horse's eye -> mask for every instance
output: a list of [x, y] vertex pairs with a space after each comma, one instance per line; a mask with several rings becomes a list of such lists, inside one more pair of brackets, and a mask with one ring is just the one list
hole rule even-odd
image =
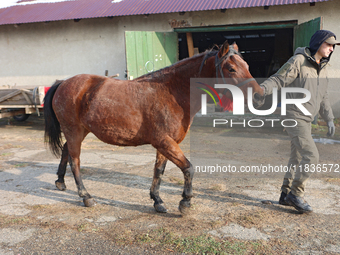
[[236, 70], [232, 68], [229, 68], [229, 72], [233, 73], [237, 71]]

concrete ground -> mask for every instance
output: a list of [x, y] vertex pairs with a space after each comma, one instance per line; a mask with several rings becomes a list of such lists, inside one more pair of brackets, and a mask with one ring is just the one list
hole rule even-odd
[[[257, 176], [247, 175], [234, 176], [223, 173], [216, 174], [196, 173], [194, 180], [194, 196], [190, 215], [182, 217], [177, 208], [183, 188], [183, 175], [175, 165], [169, 162], [164, 175], [160, 193], [169, 210], [167, 214], [155, 213], [152, 200], [148, 197], [152, 180], [155, 149], [150, 146], [132, 147], [120, 147], [104, 144], [90, 134], [83, 143], [81, 158], [81, 171], [85, 186], [98, 204], [94, 207], [86, 209], [78, 195], [71, 171], [67, 170], [66, 180], [67, 190], [63, 192], [56, 189], [54, 183], [59, 160], [52, 155], [44, 145], [42, 117], [32, 116], [25, 122], [21, 123], [6, 119], [0, 120], [0, 254], [12, 255], [21, 254], [131, 254], [204, 253], [184, 249], [182, 244], [177, 244], [178, 240], [191, 240], [195, 237], [202, 236], [220, 244], [228, 242], [235, 246], [224, 252], [243, 254], [340, 254], [340, 235], [338, 229], [340, 222], [340, 173], [334, 173], [328, 177], [318, 178], [317, 174], [311, 178], [308, 184], [305, 198], [315, 211], [308, 215], [300, 215], [293, 207], [285, 207], [277, 204], [283, 174]], [[213, 154], [223, 162], [237, 167], [263, 164], [286, 165], [289, 154], [289, 141], [287, 135], [281, 130], [219, 130], [218, 141], [213, 140], [205, 128], [193, 129], [189, 135], [180, 146], [186, 155], [201, 149], [198, 144], [214, 148]], [[339, 164], [340, 143], [328, 144], [317, 143], [321, 164]]]

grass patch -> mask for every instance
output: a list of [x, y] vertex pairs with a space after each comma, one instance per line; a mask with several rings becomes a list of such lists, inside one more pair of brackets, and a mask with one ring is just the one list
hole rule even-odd
[[86, 173], [88, 170], [85, 168], [80, 168], [80, 172], [82, 173]]
[[15, 154], [11, 152], [6, 152], [8, 153], [4, 153], [0, 154], [0, 158], [1, 157], [13, 156]]
[[[327, 123], [321, 119], [319, 119], [317, 123], [318, 124], [312, 124], [312, 133], [320, 137], [327, 137], [326, 134], [328, 131]], [[335, 135], [330, 139], [340, 139], [340, 129], [339, 131], [340, 123], [340, 118], [337, 118], [333, 120], [336, 128], [335, 131]]]
[[80, 232], [84, 231], [89, 230], [89, 224], [87, 223], [83, 223], [79, 225], [78, 224], [77, 230]]
[[29, 222], [29, 218], [25, 217], [18, 217], [14, 218], [10, 216], [5, 216], [1, 215], [0, 218], [0, 226], [3, 227], [5, 225], [10, 225], [8, 226], [19, 224], [21, 224]]
[[14, 218], [16, 219], [12, 219], [7, 223], [14, 224], [18, 224], [22, 223], [27, 222], [30, 220], [26, 218]]
[[323, 132], [327, 130], [327, 127], [318, 125], [319, 124], [312, 124], [312, 130], [315, 131], [319, 131]]
[[80, 232], [96, 232], [100, 231], [100, 228], [95, 227], [94, 224], [89, 223], [85, 222], [87, 223], [81, 223], [81, 224], [77, 226], [77, 230]]
[[224, 240], [220, 240], [207, 234], [202, 234], [195, 236], [182, 236], [181, 234], [177, 234], [165, 228], [160, 228], [147, 231], [146, 233], [138, 234], [133, 237], [130, 231], [128, 236], [123, 235], [117, 236], [114, 239], [120, 243], [126, 245], [130, 243], [137, 243], [141, 245], [146, 245], [154, 248], [158, 250], [170, 251], [178, 253], [191, 254], [257, 254], [265, 254], [269, 249], [261, 242], [242, 241]]
[[139, 243], [148, 243], [152, 241], [152, 239], [149, 235], [148, 233], [144, 234], [138, 235], [137, 236], [136, 238]]
[[16, 168], [20, 168], [28, 166], [28, 163], [18, 163], [20, 164], [15, 164], [14, 167]]

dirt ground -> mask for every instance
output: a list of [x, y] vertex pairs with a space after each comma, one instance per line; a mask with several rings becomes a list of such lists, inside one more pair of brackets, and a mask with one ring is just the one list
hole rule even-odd
[[[308, 182], [305, 198], [315, 211], [308, 215], [300, 214], [293, 208], [279, 205], [278, 201], [283, 174], [268, 175], [264, 174], [234, 176], [223, 173], [218, 174], [196, 173], [193, 184], [194, 196], [190, 215], [183, 216], [177, 211], [183, 188], [183, 174], [171, 162], [167, 165], [160, 191], [168, 210], [166, 214], [155, 213], [149, 194], [152, 179], [155, 149], [150, 146], [130, 147], [120, 147], [104, 144], [90, 134], [83, 143], [81, 158], [81, 171], [85, 186], [98, 205], [86, 209], [78, 195], [72, 174], [69, 168], [65, 179], [67, 191], [58, 191], [54, 185], [59, 159], [55, 158], [44, 145], [43, 132], [43, 117], [33, 116], [21, 123], [8, 119], [0, 119], [0, 254], [12, 255], [23, 254], [227, 254], [340, 254], [340, 172], [322, 178], [316, 173]], [[286, 165], [289, 157], [289, 140], [283, 128], [235, 129], [219, 129], [218, 141], [209, 138], [209, 132], [203, 128], [193, 129], [180, 146], [188, 157], [191, 150], [199, 150], [199, 146], [215, 146], [214, 154], [224, 162], [238, 167], [259, 164]], [[340, 143], [329, 144], [317, 143], [320, 154], [320, 164], [340, 164]], [[326, 130], [318, 126], [315, 130], [315, 139], [325, 138]], [[334, 140], [340, 140], [339, 126]], [[193, 136], [200, 138], [190, 142]]]

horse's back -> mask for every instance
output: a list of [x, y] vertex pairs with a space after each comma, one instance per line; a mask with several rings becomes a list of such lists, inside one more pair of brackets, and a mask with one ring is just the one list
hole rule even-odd
[[145, 94], [135, 82], [114, 79], [101, 76], [81, 74], [70, 78], [62, 83], [57, 90], [53, 99], [53, 108], [62, 126], [77, 132], [82, 132], [84, 129], [95, 134], [98, 138], [107, 143], [119, 145], [137, 145], [147, 143], [138, 133], [142, 132], [143, 113], [147, 111], [145, 100]]
[[169, 136], [176, 140], [182, 140], [177, 137], [184, 137], [184, 132], [188, 131], [183, 129], [182, 125], [183, 115], [183, 110], [164, 87], [158, 84], [153, 84], [149, 82], [144, 82], [120, 80], [100, 76], [83, 74], [75, 76], [63, 82], [58, 89], [55, 95], [54, 102], [54, 108], [60, 122], [66, 126], [74, 126], [74, 128], [84, 128], [89, 132], [94, 133], [98, 138], [106, 143], [127, 146], [133, 146], [145, 144], [154, 144], [156, 140], [160, 140], [162, 136]]
[[54, 104], [56, 105], [60, 104], [67, 106], [68, 104], [72, 108], [82, 108], [83, 111], [88, 110], [89, 106], [93, 106], [92, 103], [98, 103], [97, 101], [103, 100], [102, 104], [106, 102], [108, 98], [113, 99], [120, 96], [119, 94], [125, 94], [129, 86], [127, 87], [128, 81], [119, 80], [102, 76], [85, 74], [81, 74], [72, 77], [64, 81], [59, 87], [54, 96]]

